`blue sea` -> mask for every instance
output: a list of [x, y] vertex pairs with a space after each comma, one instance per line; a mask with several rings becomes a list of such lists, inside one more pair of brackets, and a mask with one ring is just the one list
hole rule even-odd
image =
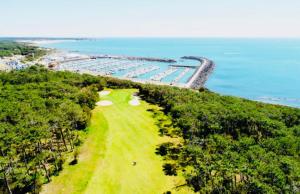
[[216, 69], [206, 84], [206, 87], [212, 91], [227, 95], [243, 97], [248, 99], [297, 107], [300, 107], [300, 39], [246, 39], [202, 38], [195, 38], [191, 39], [181, 38], [106, 38], [102, 39], [85, 39], [73, 41], [66, 41], [42, 46], [89, 54], [106, 54], [170, 58], [178, 59], [183, 56], [202, 56], [212, 59], [216, 64]]

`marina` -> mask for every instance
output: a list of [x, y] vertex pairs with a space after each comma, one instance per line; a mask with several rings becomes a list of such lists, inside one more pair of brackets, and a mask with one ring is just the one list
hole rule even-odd
[[[40, 63], [54, 70], [61, 71], [69, 71], [81, 73], [86, 73], [101, 76], [111, 76], [143, 83], [150, 83], [176, 86], [181, 87], [197, 89], [203, 87], [213, 68], [214, 67], [206, 67], [212, 62], [207, 59], [200, 57], [182, 57], [176, 60], [168, 58], [160, 58], [138, 57], [127, 56], [107, 55], [87, 55], [69, 52], [54, 52], [41, 59]], [[198, 75], [202, 79], [198, 84], [199, 78], [195, 79]]]
[[179, 58], [178, 60], [165, 58], [134, 57], [130, 56], [104, 55], [87, 55], [72, 53], [67, 53], [63, 52], [61, 53], [54, 53], [43, 58], [41, 62], [46, 66], [58, 71], [69, 71], [81, 73], [85, 73], [102, 76], [111, 76], [143, 83], [149, 83], [166, 85], [170, 85], [187, 88], [198, 89], [204, 86], [205, 83], [214, 68], [214, 63], [208, 59], [201, 57], [187, 56]]

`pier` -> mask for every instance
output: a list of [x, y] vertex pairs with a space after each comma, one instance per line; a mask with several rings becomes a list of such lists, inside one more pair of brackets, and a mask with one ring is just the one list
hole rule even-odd
[[151, 77], [150, 80], [156, 81], [160, 81], [166, 77], [172, 74], [178, 70], [178, 68], [172, 67], [170, 68], [165, 71]]
[[136, 78], [147, 73], [160, 69], [158, 66], [149, 66], [151, 67], [146, 67], [138, 69], [125, 75], [124, 77], [131, 78]]
[[185, 65], [169, 65], [169, 66], [181, 68], [188, 68], [195, 69], [199, 67], [199, 66]]
[[138, 63], [131, 62], [127, 63], [124, 65], [116, 67], [110, 70], [115, 71], [120, 71], [129, 69], [134, 68], [136, 68], [144, 65], [142, 63]]
[[105, 59], [116, 59], [127, 60], [144, 61], [154, 62], [171, 63], [176, 63], [177, 61], [173, 59], [159, 58], [143, 57], [124, 56], [105, 55], [94, 55], [96, 56], [91, 56], [92, 59], [102, 59], [100, 58]]
[[175, 78], [171, 83], [171, 85], [174, 85], [180, 81], [178, 80], [181, 80], [191, 69], [192, 68], [186, 67], [183, 72], [179, 73], [181, 74]]

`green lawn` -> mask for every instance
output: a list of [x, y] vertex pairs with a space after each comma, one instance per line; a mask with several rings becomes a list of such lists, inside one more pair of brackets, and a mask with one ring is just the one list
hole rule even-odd
[[[52, 182], [44, 186], [42, 193], [61, 194], [85, 193], [88, 194], [112, 194], [116, 193], [125, 194], [136, 194], [140, 193], [147, 194], [158, 194], [169, 190], [173, 193], [188, 193], [189, 189], [185, 188], [178, 191], [173, 187], [184, 184], [184, 177], [175, 177], [165, 176], [162, 170], [163, 161], [161, 157], [155, 154], [155, 149], [158, 144], [170, 140], [165, 137], [160, 137], [158, 131], [155, 120], [147, 109], [156, 107], [143, 101], [140, 106], [132, 106], [128, 103], [131, 99], [132, 94], [137, 90], [112, 90], [111, 94], [100, 99], [113, 101], [113, 105], [105, 107], [96, 107], [92, 117], [87, 138], [82, 146], [80, 150], [79, 161], [77, 165], [73, 166], [65, 164], [64, 169], [58, 177], [53, 177]], [[136, 165], [131, 164], [135, 161]]]

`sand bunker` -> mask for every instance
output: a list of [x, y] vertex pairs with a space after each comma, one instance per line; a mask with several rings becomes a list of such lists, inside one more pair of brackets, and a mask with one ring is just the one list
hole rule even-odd
[[99, 93], [100, 98], [101, 97], [109, 95], [111, 92], [112, 91], [102, 91], [100, 92]]
[[113, 104], [112, 102], [107, 100], [102, 100], [104, 101], [100, 101], [96, 103], [96, 105], [101, 106], [109, 106]]
[[130, 102], [129, 100], [129, 104], [133, 106], [137, 106], [141, 104], [140, 103], [139, 97], [135, 96], [133, 96], [133, 98]]

